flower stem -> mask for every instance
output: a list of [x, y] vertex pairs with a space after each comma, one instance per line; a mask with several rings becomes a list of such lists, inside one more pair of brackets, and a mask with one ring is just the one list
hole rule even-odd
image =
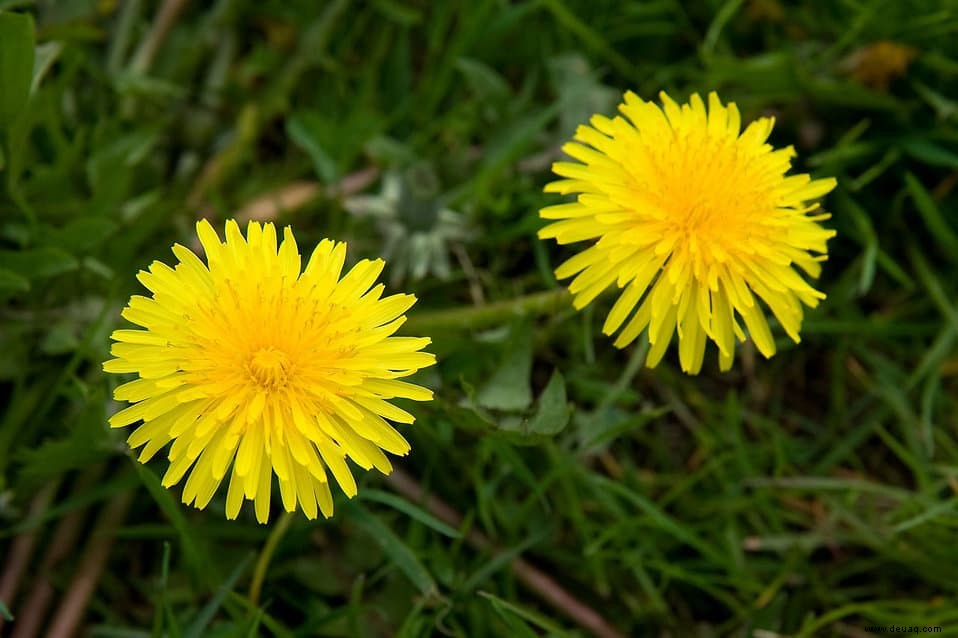
[[258, 604], [265, 576], [273, 555], [280, 541], [289, 528], [294, 516], [294, 512], [284, 512], [269, 534], [256, 563], [248, 595], [251, 606], [255, 608]]
[[458, 328], [468, 330], [497, 324], [517, 316], [550, 314], [570, 307], [571, 294], [564, 287], [494, 303], [483, 306], [456, 308], [411, 314], [405, 328], [409, 331], [428, 333], [440, 329]]

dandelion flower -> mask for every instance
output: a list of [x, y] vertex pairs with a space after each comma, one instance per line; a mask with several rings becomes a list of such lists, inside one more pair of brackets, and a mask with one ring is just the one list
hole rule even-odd
[[173, 268], [157, 261], [137, 276], [153, 297], [133, 296], [121, 315], [143, 330], [121, 329], [112, 333], [114, 359], [103, 364], [105, 372], [137, 374], [139, 378], [116, 388], [114, 399], [133, 403], [110, 418], [110, 426], [121, 427], [143, 421], [127, 440], [132, 448], [144, 446], [138, 460], [145, 462], [172, 440], [163, 486], [172, 487], [189, 473], [182, 495], [183, 502], [204, 509], [228, 473], [226, 516], [235, 519], [245, 499], [253, 500], [257, 520], [267, 522], [274, 473], [285, 510], [294, 511], [298, 504], [308, 518], [333, 514], [330, 474], [350, 498], [358, 489], [345, 458], [364, 468], [389, 473], [392, 467], [384, 452], [404, 456], [410, 446], [388, 421], [411, 424], [415, 417], [389, 402], [393, 398], [431, 400], [431, 391], [399, 379], [435, 363], [434, 355], [421, 351], [431, 339], [392, 336], [406, 319], [403, 314], [416, 300], [406, 293], [382, 297], [384, 285], [373, 285], [384, 267], [383, 260], [362, 260], [341, 277], [347, 245], [327, 240], [320, 242], [301, 273], [301, 259], [291, 229], [285, 227], [278, 251], [275, 226], [250, 222], [245, 239], [234, 220], [227, 223], [224, 243], [206, 220], [196, 224], [208, 265], [181, 244], [172, 250], [180, 262]]
[[552, 168], [562, 178], [547, 185], [546, 192], [578, 195], [575, 202], [545, 207], [539, 215], [553, 221], [539, 232], [540, 238], [555, 238], [559, 244], [598, 240], [555, 270], [559, 279], [574, 277], [569, 287], [580, 310], [613, 284], [622, 289], [602, 328], [608, 336], [620, 330], [614, 344], [624, 348], [646, 330], [650, 347], [646, 363], [653, 368], [660, 360], [676, 331], [682, 371], [693, 374], [700, 372], [707, 339], [718, 345], [720, 369], [727, 370], [732, 366], [736, 338], [744, 342], [747, 332], [763, 356], [772, 357], [776, 348], [762, 305], [769, 308], [789, 337], [798, 343], [804, 305], [814, 308], [825, 295], [811, 286], [795, 268], [816, 279], [827, 251], [826, 241], [835, 234], [818, 223], [828, 217], [812, 202], [835, 188], [834, 178], [813, 180], [806, 174], [786, 175], [796, 151], [791, 146], [776, 150], [766, 143], [773, 126], [773, 118], [759, 118], [741, 131], [740, 114], [734, 102], [724, 106], [714, 92], [708, 96], [708, 108], [697, 93], [681, 107], [661, 92], [662, 107], [627, 92], [619, 109], [624, 117], [593, 116], [590, 126], [580, 126], [564, 152], [582, 163], [558, 162]]

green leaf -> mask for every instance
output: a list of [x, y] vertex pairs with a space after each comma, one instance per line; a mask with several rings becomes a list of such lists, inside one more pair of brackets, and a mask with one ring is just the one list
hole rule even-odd
[[0, 617], [2, 617], [8, 621], [13, 621], [14, 617], [4, 602], [0, 599]]
[[958, 169], [958, 154], [928, 140], [924, 139], [908, 139], [903, 142], [902, 146], [906, 152], [915, 158], [927, 164], [931, 165], [940, 166], [952, 169]]
[[107, 210], [113, 210], [127, 200], [132, 183], [134, 167], [147, 158], [160, 139], [158, 131], [155, 127], [140, 129], [125, 135], [110, 136], [109, 141], [104, 146], [100, 147], [87, 159], [85, 169], [90, 186], [98, 202]]
[[504, 430], [517, 432], [525, 436], [538, 436], [551, 437], [562, 431], [568, 424], [572, 409], [567, 401], [566, 388], [564, 378], [559, 371], [555, 370], [538, 400], [538, 410], [529, 418], [521, 420], [518, 424], [512, 427], [508, 427], [505, 421], [502, 427]]
[[415, 552], [400, 539], [393, 531], [367, 510], [354, 501], [348, 501], [344, 507], [348, 516], [380, 546], [386, 554], [407, 577], [425, 596], [438, 596], [438, 588], [433, 578], [416, 556]]
[[60, 228], [46, 230], [38, 241], [45, 245], [55, 247], [74, 254], [81, 254], [87, 252], [101, 244], [105, 240], [116, 230], [117, 226], [115, 222], [99, 217], [82, 217], [73, 220]]
[[958, 113], [958, 103], [950, 99], [919, 81], [914, 81], [912, 85], [917, 93], [935, 110], [939, 119], [946, 120]]
[[[151, 636], [154, 638], [163, 638], [164, 634], [164, 620], [169, 609], [168, 596], [169, 567], [171, 551], [171, 546], [168, 541], [164, 541], [161, 563], [161, 571], [159, 584], [158, 599], [154, 606], [154, 617]], [[181, 634], [177, 625], [175, 625], [175, 619], [173, 625], [168, 632], [171, 638], [180, 636]]]
[[195, 530], [189, 524], [182, 512], [180, 506], [152, 471], [134, 459], [130, 460], [140, 480], [165, 515], [176, 530], [179, 537], [183, 554], [194, 575], [201, 578], [206, 584], [211, 585], [217, 582], [218, 578], [212, 569], [211, 563], [208, 558], [209, 554], [201, 544]]
[[533, 401], [530, 378], [533, 356], [533, 347], [531, 326], [527, 321], [514, 327], [512, 336], [507, 346], [504, 359], [495, 373], [480, 389], [476, 397], [478, 405], [487, 408], [510, 411], [526, 409]]
[[40, 349], [44, 354], [57, 355], [73, 351], [80, 344], [75, 333], [75, 325], [69, 322], [61, 322], [52, 326], [44, 338], [40, 345]]
[[250, 561], [251, 556], [247, 556], [236, 566], [231, 574], [219, 588], [213, 597], [196, 616], [193, 623], [184, 631], [183, 638], [201, 638], [218, 610], [225, 600], [227, 596], [234, 588], [241, 575]]
[[358, 108], [342, 115], [316, 110], [298, 112], [288, 117], [286, 128], [287, 136], [306, 153], [312, 162], [317, 176], [326, 183], [334, 182], [345, 172], [352, 168], [367, 142], [380, 133], [383, 127], [383, 117], [375, 112]]
[[475, 406], [467, 402], [460, 405], [437, 398], [435, 400], [437, 405], [447, 416], [450, 423], [454, 424], [457, 429], [473, 432], [479, 434], [485, 434], [498, 430], [496, 422], [488, 415]]
[[906, 173], [905, 177], [906, 185], [918, 211], [935, 241], [952, 257], [958, 256], [958, 234], [951, 228], [932, 197], [924, 187], [912, 173]]
[[509, 635], [518, 638], [536, 638], [538, 635], [524, 620], [521, 616], [507, 606], [500, 604], [501, 598], [494, 600], [489, 600], [492, 606], [509, 628]]
[[16, 273], [6, 269], [0, 268], [0, 294], [22, 292], [28, 291], [30, 287], [29, 281], [24, 277]]
[[77, 269], [79, 263], [73, 256], [62, 250], [50, 247], [44, 247], [28, 250], [20, 251], [0, 250], [0, 270], [10, 271], [26, 279], [35, 280], [54, 276]]
[[675, 539], [695, 549], [704, 557], [717, 565], [727, 565], [729, 561], [722, 553], [722, 548], [714, 546], [702, 539], [686, 521], [676, 519], [666, 513], [656, 504], [646, 496], [631, 489], [625, 485], [594, 473], [587, 478], [595, 487], [608, 493], [613, 494], [635, 506], [637, 510], [633, 515], [638, 516], [641, 512], [653, 527], [659, 529]]
[[[478, 591], [478, 595], [488, 600], [495, 610], [509, 623], [509, 616], [523, 619], [554, 636], [568, 636], [569, 634], [563, 630], [561, 626], [542, 614], [484, 591]], [[539, 634], [532, 633], [533, 637]], [[527, 629], [527, 625], [523, 624]]]
[[508, 568], [514, 561], [531, 548], [541, 543], [552, 534], [549, 529], [540, 529], [518, 544], [509, 547], [497, 552], [459, 585], [457, 592], [460, 596], [465, 592], [470, 592], [483, 584], [497, 573]]
[[34, 25], [32, 15], [16, 13], [0, 13], [0, 130], [10, 130], [14, 123], [26, 106], [33, 76], [35, 48]]
[[315, 171], [322, 181], [326, 183], [332, 183], [337, 179], [338, 173], [336, 163], [326, 150], [321, 142], [317, 133], [317, 128], [321, 125], [318, 120], [308, 115], [299, 115], [288, 118], [286, 128], [287, 134], [294, 143], [310, 157]]
[[38, 88], [43, 79], [63, 50], [63, 43], [54, 41], [45, 43], [37, 46], [35, 50], [35, 59], [30, 90], [31, 93], [35, 92]]
[[367, 489], [360, 493], [361, 499], [380, 503], [393, 508], [439, 533], [451, 538], [462, 538], [459, 531], [443, 522], [428, 512], [399, 496], [379, 490]]
[[463, 57], [456, 60], [455, 66], [463, 75], [467, 83], [475, 94], [485, 103], [506, 99], [510, 96], [511, 92], [508, 84], [496, 70], [477, 60]]
[[[55, 475], [92, 466], [118, 455], [121, 450], [120, 444], [111, 436], [102, 418], [104, 395], [103, 390], [97, 390], [91, 397], [85, 410], [76, 417], [74, 422], [63, 424], [59, 438], [48, 440], [39, 445], [24, 449], [17, 454], [22, 462], [19, 479], [31, 485], [41, 485]], [[69, 329], [61, 323], [61, 327]]]
[[558, 96], [558, 101], [561, 106], [559, 116], [560, 123], [556, 134], [559, 139], [566, 139], [572, 136], [579, 125], [589, 120], [594, 113], [607, 114], [614, 110], [615, 105], [621, 96], [620, 92], [601, 83], [598, 78], [598, 74], [592, 67], [588, 59], [579, 53], [566, 53], [549, 59], [548, 66], [552, 84]]

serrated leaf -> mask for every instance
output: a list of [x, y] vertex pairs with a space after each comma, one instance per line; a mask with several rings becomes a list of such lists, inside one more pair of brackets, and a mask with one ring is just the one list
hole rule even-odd
[[515, 327], [506, 349], [504, 358], [499, 367], [493, 375], [480, 389], [476, 397], [477, 404], [486, 408], [508, 411], [523, 410], [531, 404], [533, 399], [530, 383], [530, 378], [533, 356], [533, 348], [531, 326], [526, 322]]
[[538, 398], [535, 410], [531, 415], [509, 414], [499, 417], [493, 417], [469, 399], [458, 405], [440, 402], [440, 406], [450, 418], [457, 428], [492, 435], [518, 445], [537, 445], [554, 436], [566, 428], [570, 420], [572, 409], [567, 400], [565, 380], [557, 369]]
[[486, 433], [497, 429], [496, 422], [489, 416], [479, 411], [477, 407], [468, 403], [461, 405], [457, 405], [440, 399], [436, 399], [438, 405], [449, 418], [456, 428], [467, 431], [479, 433]]
[[34, 280], [54, 276], [77, 269], [78, 263], [74, 257], [65, 251], [51, 247], [42, 247], [33, 249], [20, 251], [0, 250], [0, 270], [7, 270], [29, 280]]
[[538, 399], [538, 407], [535, 413], [529, 418], [522, 421], [519, 426], [518, 431], [525, 435], [554, 436], [563, 430], [568, 424], [571, 413], [571, 409], [567, 399], [566, 387], [564, 378], [558, 370], [554, 371], [548, 383]]
[[29, 96], [34, 67], [35, 43], [33, 18], [29, 14], [13, 13], [0, 13], [0, 130], [9, 130], [26, 106]]
[[537, 445], [559, 433], [567, 427], [571, 414], [571, 407], [567, 400], [564, 378], [557, 369], [538, 399], [535, 412], [531, 416], [523, 417], [515, 415], [508, 415], [502, 418], [497, 425], [499, 435], [515, 444], [522, 445]]

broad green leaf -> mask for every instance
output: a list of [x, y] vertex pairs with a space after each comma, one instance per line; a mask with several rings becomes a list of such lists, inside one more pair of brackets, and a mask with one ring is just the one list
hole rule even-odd
[[532, 402], [532, 391], [530, 385], [530, 378], [533, 356], [533, 347], [531, 326], [526, 322], [515, 327], [506, 349], [504, 359], [494, 374], [480, 389], [475, 399], [478, 405], [487, 408], [510, 411], [526, 409]]
[[436, 403], [457, 429], [479, 433], [487, 433], [498, 429], [495, 420], [475, 406], [465, 402], [461, 405], [457, 405], [451, 402], [436, 398]]
[[570, 406], [567, 400], [565, 381], [561, 373], [555, 369], [547, 385], [539, 397], [537, 410], [531, 417], [522, 420], [513, 427], [502, 426], [504, 430], [516, 432], [526, 436], [553, 436], [562, 431], [568, 424], [571, 412]]
[[33, 76], [35, 50], [34, 37], [34, 25], [32, 15], [17, 13], [0, 13], [0, 130], [9, 130], [24, 109], [28, 100]]

